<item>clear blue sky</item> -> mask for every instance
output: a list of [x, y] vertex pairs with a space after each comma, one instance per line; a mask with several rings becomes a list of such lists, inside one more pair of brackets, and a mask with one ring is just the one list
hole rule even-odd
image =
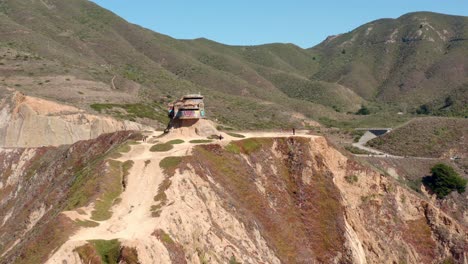
[[329, 35], [347, 32], [367, 22], [381, 18], [396, 18], [405, 13], [417, 11], [429, 11], [448, 14], [468, 16], [468, 0], [323, 0], [319, 1], [309, 0], [198, 0], [91, 0], [131, 22], [172, 37], [182, 39], [190, 39], [203, 37], [226, 44], [237, 45], [252, 45], [276, 42], [293, 43], [302, 47], [310, 47], [319, 43]]

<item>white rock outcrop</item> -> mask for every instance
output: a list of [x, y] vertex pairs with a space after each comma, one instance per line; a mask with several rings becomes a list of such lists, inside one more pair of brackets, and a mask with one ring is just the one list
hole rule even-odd
[[18, 92], [16, 92], [0, 101], [0, 147], [25, 147], [56, 146], [64, 144], [71, 144], [77, 141], [95, 138], [104, 133], [108, 133], [123, 130], [139, 130], [147, 128], [139, 123], [127, 121], [120, 121], [109, 117], [105, 117], [88, 114], [82, 110], [77, 108], [38, 98], [27, 96]]

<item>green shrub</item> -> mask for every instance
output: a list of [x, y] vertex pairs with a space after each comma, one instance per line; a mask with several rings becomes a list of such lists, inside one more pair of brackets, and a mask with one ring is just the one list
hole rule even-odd
[[196, 140], [192, 140], [188, 142], [195, 144], [204, 143], [209, 143], [213, 141], [211, 140], [198, 139]]
[[431, 114], [431, 107], [425, 104], [423, 105], [421, 105], [416, 111], [417, 114], [422, 115], [427, 115]]
[[179, 139], [176, 139], [166, 142], [166, 144], [173, 144], [171, 145], [177, 144], [181, 144], [185, 142], [184, 140]]
[[355, 113], [358, 115], [368, 115], [370, 114], [370, 110], [365, 106], [361, 106], [361, 108]]
[[438, 198], [443, 198], [453, 191], [457, 191], [458, 193], [462, 193], [465, 191], [467, 180], [460, 177], [456, 171], [451, 167], [443, 163], [439, 163], [432, 167], [431, 170], [432, 175], [424, 178], [423, 183], [428, 187], [436, 194]]
[[227, 132], [227, 134], [233, 137], [240, 138], [245, 138], [245, 136], [240, 134], [229, 132]]
[[345, 180], [349, 183], [352, 184], [357, 182], [358, 181], [358, 177], [355, 175], [347, 175], [349, 176], [345, 176]]
[[100, 256], [103, 263], [107, 263], [109, 264], [114, 263], [118, 263], [118, 259], [120, 254], [120, 242], [116, 239], [112, 239], [114, 240], [91, 240], [89, 241], [94, 247]]
[[172, 144], [164, 143], [158, 143], [160, 144], [153, 145], [150, 149], [151, 152], [163, 152], [171, 150], [173, 147], [173, 145]]

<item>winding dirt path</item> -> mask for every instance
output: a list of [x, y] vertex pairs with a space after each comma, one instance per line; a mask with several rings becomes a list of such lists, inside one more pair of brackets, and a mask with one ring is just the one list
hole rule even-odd
[[[165, 248], [151, 235], [160, 224], [161, 218], [151, 217], [151, 206], [155, 204], [154, 198], [158, 193], [158, 188], [165, 178], [159, 164], [162, 159], [171, 156], [183, 156], [190, 155], [192, 148], [197, 145], [189, 142], [190, 140], [203, 138], [194, 135], [182, 137], [176, 133], [170, 133], [162, 138], [156, 139], [160, 132], [152, 131], [146, 142], [139, 141], [137, 145], [131, 145], [131, 150], [127, 153], [122, 153], [121, 157], [115, 160], [123, 162], [130, 160], [135, 162], [129, 172], [126, 188], [120, 196], [121, 201], [112, 207], [112, 216], [106, 221], [95, 221], [100, 224], [96, 227], [80, 228], [77, 233], [70, 237], [68, 241], [49, 259], [47, 263], [53, 263], [62, 264], [64, 259], [72, 263], [79, 263], [79, 257], [74, 249], [85, 244], [90, 240], [101, 239], [105, 240], [118, 239], [124, 244], [132, 246], [136, 243], [143, 245], [150, 245], [154, 248], [146, 252], [139, 252], [139, 257], [142, 263], [153, 263], [157, 258], [162, 264], [171, 262], [158, 254], [158, 252], [165, 252]], [[172, 150], [165, 152], [151, 152], [150, 149], [156, 140], [166, 142], [174, 139], [183, 139], [184, 143], [174, 145]], [[293, 133], [273, 132], [247, 132], [242, 134], [245, 138], [260, 137], [290, 137]], [[75, 211], [63, 212], [73, 220], [90, 220], [93, 205], [86, 208], [80, 208], [87, 214], [79, 214]], [[225, 139], [211, 142], [225, 145], [234, 140], [241, 140], [224, 133], [220, 133]], [[308, 135], [306, 131], [297, 131], [297, 135], [312, 138], [316, 136]]]

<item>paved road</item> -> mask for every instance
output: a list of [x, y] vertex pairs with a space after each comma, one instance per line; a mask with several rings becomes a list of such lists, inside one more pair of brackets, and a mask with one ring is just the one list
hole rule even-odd
[[368, 131], [366, 131], [356, 144], [355, 142], [352, 144], [353, 146], [365, 151], [375, 154], [380, 155], [390, 155], [388, 154], [383, 152], [369, 147], [365, 146], [367, 142], [377, 137], [376, 135]]
[[438, 159], [436, 158], [423, 157], [405, 156], [401, 156], [389, 154], [373, 148], [366, 146], [365, 146], [367, 142], [377, 137], [376, 135], [368, 131], [364, 133], [357, 143], [352, 143], [353, 146], [371, 153], [372, 154], [354, 154], [355, 156], [364, 157], [372, 157], [393, 158], [409, 158], [416, 159], [429, 160]]

